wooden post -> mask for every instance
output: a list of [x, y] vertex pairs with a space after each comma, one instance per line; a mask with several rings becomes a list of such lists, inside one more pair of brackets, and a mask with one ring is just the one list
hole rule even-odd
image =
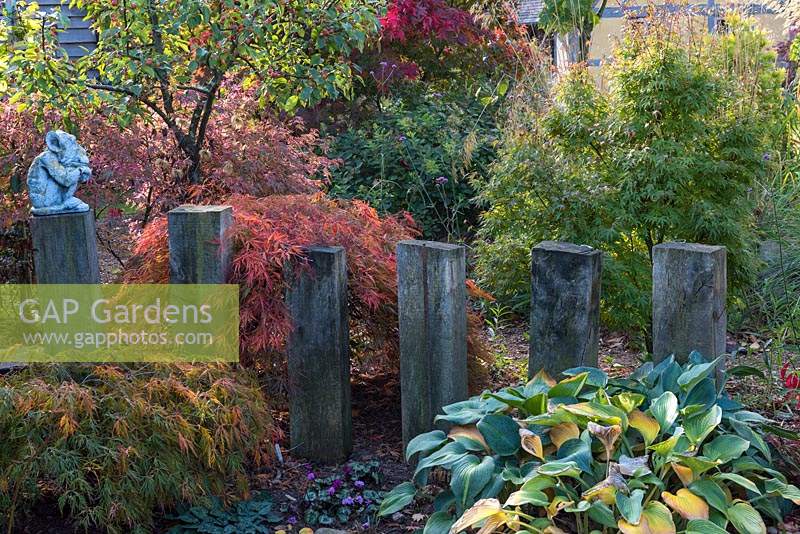
[[339, 463], [346, 460], [352, 450], [351, 396], [350, 385], [349, 333], [347, 306], [347, 265], [344, 247], [313, 247], [306, 250], [311, 270], [297, 272], [290, 266], [286, 266], [291, 285], [285, 299], [293, 322], [293, 330], [287, 343], [289, 381], [290, 441], [293, 452], [299, 456], [321, 463]]
[[602, 253], [590, 247], [561, 242], [545, 241], [532, 248], [532, 282], [530, 326], [530, 343], [528, 373], [530, 378], [542, 369], [555, 378], [564, 370], [574, 367], [598, 365], [599, 319]]
[[34, 252], [34, 261], [36, 277], [39, 284], [100, 284], [100, 276], [96, 242], [94, 215], [92, 211], [78, 213], [69, 213], [39, 216], [32, 216], [29, 220]]
[[230, 240], [226, 233], [233, 223], [233, 209], [229, 206], [208, 206], [184, 205], [169, 211], [168, 216], [169, 250], [170, 256], [170, 284], [225, 284], [229, 273], [232, 256], [232, 248]]
[[467, 374], [467, 303], [465, 279], [465, 247], [433, 242], [412, 240], [399, 242], [397, 251], [399, 331], [401, 359], [401, 399], [403, 440], [406, 444], [417, 435], [433, 428], [433, 420], [443, 406], [466, 399], [468, 395]]
[[656, 362], [674, 354], [678, 362], [685, 362], [692, 351], [698, 351], [709, 360], [725, 354], [726, 346], [726, 302], [727, 280], [725, 247], [686, 243], [666, 243], [653, 247], [653, 355]]

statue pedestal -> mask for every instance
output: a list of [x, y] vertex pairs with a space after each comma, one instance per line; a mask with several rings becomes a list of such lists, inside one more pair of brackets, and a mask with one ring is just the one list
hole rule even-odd
[[100, 278], [93, 211], [79, 213], [69, 213], [41, 216], [32, 216], [29, 220], [33, 243], [35, 272], [38, 284], [100, 284]]

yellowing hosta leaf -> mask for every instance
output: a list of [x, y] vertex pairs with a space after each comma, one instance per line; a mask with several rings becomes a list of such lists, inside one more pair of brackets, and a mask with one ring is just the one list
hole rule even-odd
[[650, 445], [658, 436], [660, 431], [660, 425], [655, 419], [645, 414], [638, 409], [634, 409], [628, 415], [629, 421], [629, 425], [638, 431], [642, 435], [646, 445]]
[[550, 504], [546, 508], [548, 518], [552, 520], [561, 510], [568, 506], [573, 504], [573, 501], [569, 500], [565, 497], [561, 496], [556, 496]]
[[544, 461], [544, 455], [542, 443], [540, 436], [526, 429], [520, 428], [519, 432], [521, 441], [521, 447], [530, 454]]
[[624, 392], [614, 396], [611, 400], [612, 404], [629, 414], [635, 409], [643, 403], [646, 397], [642, 394], [629, 392]]
[[554, 445], [558, 448], [565, 442], [571, 439], [577, 439], [580, 435], [580, 431], [577, 425], [573, 423], [561, 423], [551, 428], [549, 434], [550, 438]]
[[676, 494], [668, 492], [662, 492], [661, 497], [666, 504], [685, 519], [689, 520], [698, 519], [709, 519], [709, 508], [706, 502], [701, 498], [697, 496], [687, 489], [683, 488], [678, 490]]
[[456, 437], [464, 437], [473, 440], [483, 446], [485, 450], [489, 451], [490, 449], [483, 436], [478, 429], [476, 425], [469, 425], [465, 426], [453, 426], [447, 436], [452, 439]]
[[671, 466], [673, 470], [677, 475], [683, 484], [683, 485], [688, 487], [694, 480], [694, 476], [691, 468], [672, 462]]
[[677, 427], [675, 434], [671, 437], [665, 440], [655, 444], [649, 446], [648, 448], [658, 454], [662, 456], [666, 456], [673, 451], [684, 431], [682, 427]]
[[[451, 526], [450, 534], [456, 534], [482, 521], [490, 519], [495, 529], [500, 527], [507, 521], [508, 517], [497, 499], [482, 499], [478, 501], [460, 517], [458, 521]], [[485, 534], [494, 531], [489, 529]]]
[[672, 519], [672, 515], [668, 508], [661, 503], [656, 501], [651, 501], [643, 510], [640, 521], [638, 525], [633, 525], [621, 518], [618, 522], [618, 527], [622, 534], [676, 534], [676, 528]]
[[538, 371], [531, 380], [529, 380], [528, 384], [535, 383], [541, 383], [545, 384], [551, 388], [556, 385], [556, 381], [545, 371], [543, 370]]
[[619, 425], [625, 430], [628, 424], [627, 415], [623, 410], [612, 405], [605, 405], [594, 402], [583, 402], [581, 403], [561, 406], [562, 409], [577, 416], [584, 417], [592, 421], [602, 423], [606, 425]]

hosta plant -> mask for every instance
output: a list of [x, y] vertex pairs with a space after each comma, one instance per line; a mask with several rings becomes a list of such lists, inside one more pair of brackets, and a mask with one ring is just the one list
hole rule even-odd
[[800, 504], [800, 491], [772, 466], [771, 450], [761, 435], [771, 429], [767, 420], [720, 392], [726, 376], [717, 370], [718, 360], [708, 362], [695, 352], [683, 366], [670, 357], [656, 365], [646, 363], [625, 379], [612, 379], [596, 368], [577, 368], [565, 371], [566, 378], [558, 383], [541, 372], [523, 386], [507, 388], [447, 406], [437, 420], [451, 425], [448, 433], [437, 430], [415, 437], [407, 446], [406, 456], [417, 461], [413, 481], [398, 486], [383, 500], [380, 515], [392, 514], [411, 503], [417, 495], [426, 495], [427, 479], [434, 469], [449, 473], [449, 487], [435, 497], [434, 510], [425, 527], [424, 534], [470, 532], [473, 528], [482, 534], [499, 533], [621, 532], [625, 534], [709, 534], [731, 532], [746, 534], [766, 533], [765, 520], [779, 522], [793, 501]]

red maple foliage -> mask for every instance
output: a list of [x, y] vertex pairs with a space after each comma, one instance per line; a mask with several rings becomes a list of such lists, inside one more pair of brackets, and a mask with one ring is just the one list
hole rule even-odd
[[[349, 308], [351, 322], [351, 338], [358, 340], [359, 350], [353, 355], [363, 361], [390, 369], [398, 368], [397, 293], [395, 248], [398, 241], [415, 237], [417, 232], [408, 216], [380, 217], [374, 209], [360, 201], [333, 200], [320, 193], [308, 195], [274, 195], [263, 198], [235, 194], [224, 202], [234, 209], [234, 225], [231, 232], [235, 253], [229, 282], [241, 287], [240, 328], [243, 363], [272, 371], [283, 368], [282, 350], [293, 325], [283, 300], [288, 281], [284, 274], [284, 265], [291, 261], [303, 265], [303, 248], [313, 245], [339, 245], [347, 249]], [[144, 232], [135, 249], [140, 265], [127, 273], [126, 281], [140, 283], [167, 283], [169, 274], [166, 219], [162, 217], [154, 221]], [[488, 350], [480, 336], [480, 319], [471, 313], [469, 341], [472, 386], [481, 386], [486, 376], [480, 361], [486, 361]], [[470, 283], [470, 292], [477, 289]]]
[[476, 40], [481, 33], [472, 16], [464, 10], [450, 6], [444, 0], [392, 0], [390, 4], [387, 13], [381, 20], [381, 39], [387, 42], [429, 41], [434, 40], [465, 45], [472, 41]]

